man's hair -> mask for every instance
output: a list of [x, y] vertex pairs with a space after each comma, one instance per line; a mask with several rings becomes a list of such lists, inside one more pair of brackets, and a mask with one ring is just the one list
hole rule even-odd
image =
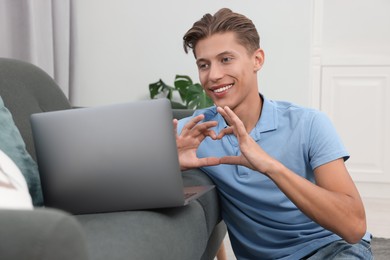
[[195, 48], [199, 40], [201, 40], [217, 33], [235, 32], [238, 43], [245, 47], [250, 55], [260, 47], [260, 38], [255, 26], [252, 21], [242, 14], [235, 13], [227, 8], [222, 8], [213, 15], [207, 13], [198, 21], [193, 24], [192, 28], [187, 31], [183, 38], [183, 44], [184, 50], [187, 54], [190, 48], [193, 50], [195, 57]]

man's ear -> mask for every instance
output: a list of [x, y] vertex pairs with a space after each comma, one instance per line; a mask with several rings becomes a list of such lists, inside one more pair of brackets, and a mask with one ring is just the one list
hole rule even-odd
[[256, 50], [253, 55], [254, 59], [254, 71], [259, 71], [261, 69], [264, 62], [265, 57], [264, 55], [264, 51], [260, 48]]

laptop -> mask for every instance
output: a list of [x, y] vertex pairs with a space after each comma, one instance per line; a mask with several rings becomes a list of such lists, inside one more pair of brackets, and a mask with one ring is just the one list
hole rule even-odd
[[211, 190], [214, 186], [183, 187], [172, 120], [172, 114], [170, 103], [167, 99], [156, 99], [109, 105], [39, 113], [31, 115], [32, 132], [35, 146], [45, 205], [67, 211], [74, 214], [79, 214], [174, 207], [183, 206]]

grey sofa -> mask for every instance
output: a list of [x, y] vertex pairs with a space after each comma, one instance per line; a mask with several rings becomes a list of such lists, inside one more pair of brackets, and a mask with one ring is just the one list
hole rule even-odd
[[[0, 210], [0, 259], [178, 259], [182, 260], [201, 259], [213, 259], [226, 233], [226, 227], [220, 217], [218, 195], [216, 189], [184, 207], [154, 210], [113, 212], [96, 214], [72, 215], [60, 210], [48, 208], [36, 208], [32, 211], [16, 210]], [[67, 109], [71, 109], [69, 102], [51, 77], [37, 67], [28, 63], [10, 59], [0, 58], [0, 95], [5, 105], [11, 113], [25, 143], [28, 151], [35, 160], [35, 153], [29, 120], [30, 114], [38, 112]], [[193, 185], [212, 184], [211, 180], [201, 171], [196, 169], [191, 171], [183, 172], [183, 180], [185, 185]], [[182, 111], [175, 111], [177, 117], [185, 116]]]

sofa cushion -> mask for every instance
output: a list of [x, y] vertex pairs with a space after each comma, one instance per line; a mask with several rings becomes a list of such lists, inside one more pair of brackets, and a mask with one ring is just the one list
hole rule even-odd
[[14, 162], [19, 168], [24, 176], [28, 185], [29, 191], [33, 201], [34, 206], [43, 206], [43, 199], [38, 168], [36, 163], [27, 151], [23, 140], [19, 131], [14, 122], [11, 114], [8, 110], [4, 105], [2, 98], [0, 96], [0, 149], [11, 158]]
[[[79, 215], [75, 216], [82, 225], [86, 234], [89, 251], [91, 259], [163, 259], [213, 259], [226, 232], [226, 227], [220, 217], [217, 191], [214, 189], [183, 207], [138, 211], [130, 211]], [[195, 169], [183, 173], [183, 182], [185, 186], [204, 185], [213, 184], [210, 178], [201, 170]], [[98, 248], [107, 248], [104, 252]], [[203, 248], [207, 245], [206, 252]], [[221, 224], [216, 228], [217, 223]]]
[[67, 260], [72, 259], [76, 260], [93, 259], [88, 257], [85, 235], [80, 225], [75, 218], [62, 211], [46, 208], [38, 208], [33, 210], [0, 210], [0, 217], [1, 228], [0, 237], [0, 259], [4, 260], [11, 259], [46, 260]]
[[91, 259], [97, 260], [146, 259], [201, 259], [208, 242], [208, 237], [203, 208], [197, 200], [193, 200], [189, 205], [182, 207], [140, 211], [127, 211], [111, 213], [106, 213], [79, 215], [75, 216], [81, 224], [85, 231], [88, 250]]
[[[202, 205], [204, 212], [206, 221], [207, 229], [208, 234], [210, 235], [214, 228], [221, 220], [221, 218], [219, 210], [215, 210], [215, 208], [219, 208], [219, 199], [217, 189], [216, 187], [213, 191], [206, 194], [196, 200]], [[182, 172], [184, 186], [190, 186], [215, 185], [212, 181], [207, 175], [206, 173], [199, 169], [193, 169]]]

